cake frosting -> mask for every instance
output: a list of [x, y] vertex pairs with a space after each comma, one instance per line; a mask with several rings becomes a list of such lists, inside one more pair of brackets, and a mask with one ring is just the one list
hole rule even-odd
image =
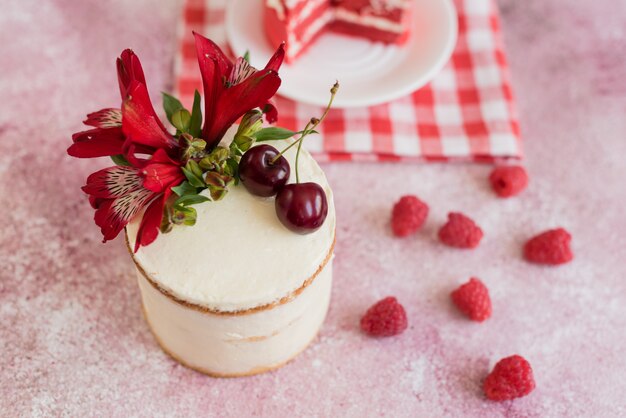
[[[273, 198], [263, 198], [252, 195], [241, 185], [230, 188], [229, 192], [222, 200], [196, 205], [197, 221], [193, 227], [178, 226], [166, 234], [161, 234], [152, 245], [140, 248], [133, 258], [148, 276], [164, 290], [179, 299], [219, 312], [232, 312], [254, 308], [273, 303], [288, 296], [302, 286], [306, 280], [313, 276], [328, 256], [334, 240], [335, 220], [332, 192], [323, 172], [308, 152], [302, 150], [299, 161], [301, 181], [315, 181], [323, 187], [329, 201], [329, 214], [321, 228], [313, 233], [305, 235], [296, 234], [284, 227], [276, 217]], [[127, 232], [132, 249], [140, 219], [136, 219], [127, 226]], [[291, 166], [295, 168], [296, 147], [292, 147], [285, 155]], [[287, 141], [272, 144], [279, 149], [286, 147]], [[296, 181], [293, 172], [289, 182]], [[234, 134], [234, 127], [227, 136]]]
[[[326, 315], [332, 282], [332, 260], [335, 236], [335, 213], [331, 190], [323, 172], [309, 153], [303, 149], [300, 153], [298, 168], [301, 182], [315, 181], [324, 189], [328, 200], [328, 215], [323, 225], [313, 233], [301, 235], [286, 229], [277, 218], [273, 198], [254, 197], [241, 185], [230, 187], [228, 194], [221, 200], [196, 204], [197, 222], [193, 227], [175, 226], [170, 232], [161, 234], [150, 246], [142, 247], [133, 255], [146, 319], [163, 349], [180, 362], [200, 371], [217, 376], [237, 376], [257, 373], [280, 366], [306, 347], [315, 336]], [[133, 246], [140, 221], [139, 217], [127, 225], [126, 234], [130, 250]], [[293, 167], [289, 184], [295, 180], [296, 146], [283, 154]], [[281, 150], [291, 141], [265, 142]], [[235, 134], [236, 126], [226, 134], [225, 142]]]

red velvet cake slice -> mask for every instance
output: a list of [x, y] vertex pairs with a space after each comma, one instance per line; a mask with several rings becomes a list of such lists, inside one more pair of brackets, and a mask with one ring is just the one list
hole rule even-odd
[[292, 62], [310, 46], [318, 36], [328, 30], [381, 42], [401, 44], [408, 38], [410, 26], [410, 7], [412, 0], [265, 0], [265, 12], [264, 21], [266, 33], [273, 46], [286, 41], [286, 58], [288, 62]]

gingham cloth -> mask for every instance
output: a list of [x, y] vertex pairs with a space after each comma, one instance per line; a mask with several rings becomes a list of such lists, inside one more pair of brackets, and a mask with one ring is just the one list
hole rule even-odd
[[[409, 95], [385, 104], [362, 108], [332, 109], [319, 130], [321, 135], [312, 135], [304, 142], [320, 161], [408, 161], [419, 160], [434, 161], [467, 160], [488, 162], [504, 158], [520, 158], [522, 153], [518, 122], [501, 35], [498, 10], [494, 0], [455, 0], [459, 18], [459, 35], [457, 45], [450, 61], [432, 82]], [[224, 21], [226, 0], [185, 0], [179, 31], [179, 47], [175, 69], [175, 90], [183, 102], [189, 106], [195, 89], [202, 91], [192, 32], [197, 31], [228, 50]], [[302, 129], [311, 117], [322, 114], [322, 108], [296, 102], [277, 96], [275, 101], [279, 112], [278, 125], [296, 131]]]

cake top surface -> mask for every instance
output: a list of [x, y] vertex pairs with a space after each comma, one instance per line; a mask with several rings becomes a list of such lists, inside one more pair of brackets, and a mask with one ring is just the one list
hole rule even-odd
[[[241, 185], [230, 187], [228, 194], [220, 201], [196, 204], [197, 220], [193, 227], [175, 226], [170, 232], [160, 235], [151, 245], [141, 248], [133, 255], [136, 262], [151, 280], [164, 290], [177, 298], [215, 311], [228, 312], [245, 310], [273, 303], [299, 289], [307, 279], [311, 278], [328, 257], [333, 244], [335, 232], [335, 213], [331, 189], [322, 170], [308, 152], [302, 149], [299, 160], [300, 182], [315, 181], [326, 191], [329, 206], [328, 215], [323, 225], [315, 232], [305, 235], [294, 233], [281, 224], [276, 215], [274, 197], [262, 198], [252, 195]], [[127, 225], [127, 236], [132, 249], [140, 220], [139, 216]], [[295, 182], [295, 159], [297, 146], [284, 153], [292, 168], [289, 183]], [[285, 141], [271, 142], [266, 142], [280, 150], [287, 146]], [[231, 138], [237, 128], [233, 127], [226, 135], [226, 139]]]

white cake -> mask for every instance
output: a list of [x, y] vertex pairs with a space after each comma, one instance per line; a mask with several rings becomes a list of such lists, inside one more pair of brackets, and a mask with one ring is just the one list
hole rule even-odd
[[[197, 223], [194, 227], [175, 226], [171, 232], [159, 235], [155, 242], [133, 254], [146, 319], [161, 347], [174, 358], [186, 366], [214, 376], [239, 376], [255, 374], [281, 366], [302, 351], [315, 337], [326, 315], [331, 292], [333, 251], [335, 239], [335, 212], [331, 190], [323, 172], [308, 152], [302, 150], [299, 163], [300, 182], [314, 181], [321, 185], [327, 194], [329, 210], [323, 226], [312, 234], [300, 235], [286, 229], [277, 218], [273, 198], [260, 198], [252, 195], [241, 185], [232, 187], [222, 201], [197, 204]], [[133, 248], [139, 220], [135, 219], [127, 227], [128, 248]], [[292, 166], [290, 182], [295, 182], [295, 146], [284, 155]], [[286, 146], [285, 140], [270, 144], [280, 150]]]

